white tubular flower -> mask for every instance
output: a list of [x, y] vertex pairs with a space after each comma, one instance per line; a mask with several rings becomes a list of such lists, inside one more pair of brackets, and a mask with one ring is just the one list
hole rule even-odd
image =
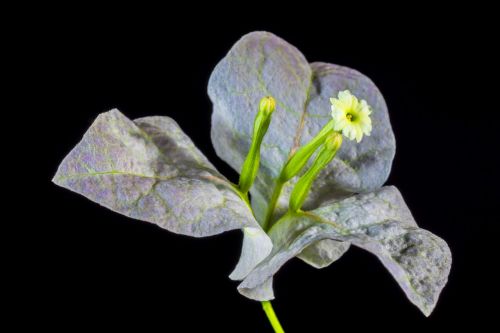
[[351, 140], [355, 139], [359, 143], [364, 135], [370, 136], [372, 128], [372, 124], [370, 116], [372, 110], [365, 100], [359, 101], [355, 96], [351, 94], [349, 90], [345, 90], [338, 93], [338, 98], [330, 98], [332, 112], [331, 113], [334, 123], [334, 130], [338, 131]]

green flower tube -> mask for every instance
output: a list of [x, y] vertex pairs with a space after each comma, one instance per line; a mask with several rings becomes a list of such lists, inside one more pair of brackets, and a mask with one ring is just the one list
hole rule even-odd
[[284, 183], [291, 179], [300, 172], [314, 152], [324, 143], [326, 137], [332, 132], [334, 125], [333, 120], [330, 120], [314, 138], [306, 144], [298, 149], [291, 157], [287, 162], [282, 170], [280, 174], [279, 180]]
[[289, 211], [294, 212], [299, 211], [303, 204], [315, 179], [319, 173], [335, 156], [342, 143], [342, 134], [333, 131], [326, 139], [323, 146], [310, 169], [300, 178], [291, 193], [289, 205]]
[[275, 109], [275, 101], [273, 97], [269, 96], [262, 98], [259, 104], [259, 109], [254, 121], [254, 126], [251, 146], [244, 162], [240, 176], [239, 183], [239, 189], [243, 195], [247, 195], [256, 177], [259, 168], [260, 160], [260, 148], [264, 137], [267, 131], [271, 121], [271, 116]]
[[285, 183], [295, 176], [301, 171], [315, 151], [324, 143], [325, 139], [333, 130], [334, 123], [331, 119], [313, 139], [303, 146], [298, 149], [288, 160], [282, 169], [279, 176], [276, 181], [272, 196], [268, 206], [263, 226], [264, 230], [270, 227], [271, 221], [276, 204]]

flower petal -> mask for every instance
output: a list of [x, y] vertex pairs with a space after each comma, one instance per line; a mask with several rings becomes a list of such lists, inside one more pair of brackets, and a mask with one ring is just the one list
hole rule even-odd
[[357, 126], [355, 127], [356, 135], [356, 140], [358, 143], [362, 140], [363, 134], [363, 132], [361, 128], [359, 127], [361, 126]]
[[346, 109], [352, 108], [353, 99], [353, 95], [351, 94], [349, 90], [343, 90], [345, 91], [340, 91], [338, 94], [338, 98], [344, 105]]

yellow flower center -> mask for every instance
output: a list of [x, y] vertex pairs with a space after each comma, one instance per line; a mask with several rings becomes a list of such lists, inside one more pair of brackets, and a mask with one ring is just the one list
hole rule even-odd
[[346, 116], [346, 118], [350, 121], [352, 121], [353, 115], [351, 113], [347, 113]]

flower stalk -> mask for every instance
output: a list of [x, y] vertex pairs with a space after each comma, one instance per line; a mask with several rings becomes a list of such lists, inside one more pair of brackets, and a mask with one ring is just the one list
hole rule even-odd
[[269, 321], [275, 332], [276, 333], [284, 333], [284, 331], [275, 313], [271, 303], [270, 301], [263, 301], [262, 304], [263, 309], [267, 316]]

